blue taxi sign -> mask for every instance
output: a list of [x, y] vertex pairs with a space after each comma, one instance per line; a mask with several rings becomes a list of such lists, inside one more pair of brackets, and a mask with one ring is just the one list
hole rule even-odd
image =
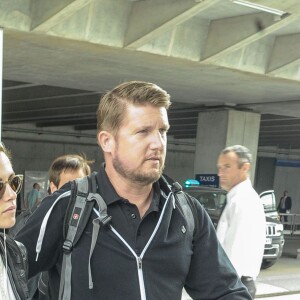
[[202, 183], [201, 184], [201, 185], [213, 187], [219, 187], [219, 178], [217, 174], [196, 174], [195, 179]]

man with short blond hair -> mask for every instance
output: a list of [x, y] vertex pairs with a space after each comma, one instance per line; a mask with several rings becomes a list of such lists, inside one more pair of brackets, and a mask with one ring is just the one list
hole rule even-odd
[[[144, 300], [149, 299], [180, 300], [184, 287], [192, 299], [231, 300], [249, 300], [250, 296], [245, 287], [241, 282], [219, 243], [213, 226], [205, 210], [196, 199], [190, 197], [191, 203], [184, 198], [186, 204], [194, 211], [193, 217], [194, 231], [180, 204], [176, 192], [162, 175], [165, 164], [167, 144], [167, 132], [170, 126], [167, 111], [171, 103], [169, 94], [153, 83], [135, 81], [123, 83], [106, 93], [100, 101], [97, 113], [98, 128], [97, 141], [103, 152], [105, 161], [93, 178], [97, 191], [106, 203], [102, 206], [95, 203], [79, 241], [73, 249], [69, 265], [63, 263], [63, 246], [64, 242], [63, 233], [64, 219], [70, 200], [71, 185], [67, 184], [42, 203], [38, 211], [34, 214], [18, 237], [27, 247], [30, 267], [29, 272], [31, 276], [42, 270], [49, 270], [49, 283], [51, 299], [93, 300], [100, 299]], [[103, 211], [107, 212], [110, 224], [100, 225], [100, 218]], [[45, 237], [42, 243], [39, 237], [40, 229], [45, 228]], [[41, 250], [37, 258], [36, 247], [38, 239]], [[76, 223], [78, 213], [73, 213], [71, 222]], [[69, 278], [60, 285], [60, 279]], [[70, 275], [71, 261], [73, 270]]]

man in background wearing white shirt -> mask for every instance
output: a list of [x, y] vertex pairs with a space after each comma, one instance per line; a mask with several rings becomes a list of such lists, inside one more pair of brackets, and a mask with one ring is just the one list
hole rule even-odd
[[219, 156], [217, 165], [220, 182], [221, 187], [227, 191], [227, 203], [220, 218], [217, 229], [217, 235], [219, 240], [241, 279], [248, 289], [253, 299], [256, 292], [255, 280], [259, 273], [263, 257], [265, 240], [265, 230], [266, 226], [263, 206], [258, 195], [254, 189], [248, 176], [252, 160], [252, 156], [249, 150], [245, 146], [235, 145], [224, 149]]

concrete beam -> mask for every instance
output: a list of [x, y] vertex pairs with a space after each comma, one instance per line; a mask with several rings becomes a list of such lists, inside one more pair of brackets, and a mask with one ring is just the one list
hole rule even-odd
[[146, 52], [173, 57], [185, 59], [192, 61], [199, 61], [202, 55], [203, 50], [205, 46], [204, 42], [206, 39], [210, 21], [196, 16], [179, 25], [174, 27], [172, 30], [156, 38], [145, 45], [139, 48], [139, 50]]
[[[294, 22], [296, 22], [299, 17], [296, 15], [290, 15], [283, 19], [274, 23], [273, 16], [269, 14], [263, 14], [258, 14], [232, 18], [233, 20], [228, 20], [225, 23], [224, 20], [217, 20], [211, 23], [211, 27], [207, 43], [207, 49], [205, 55], [206, 58], [202, 61], [206, 63], [213, 63], [226, 56], [266, 37], [286, 26]], [[262, 30], [258, 31], [258, 26], [262, 26]], [[216, 38], [220, 38], [219, 42], [216, 42]], [[257, 23], [258, 20], [264, 23]], [[263, 19], [259, 18], [263, 16]]]
[[62, 22], [73, 15], [82, 8], [91, 3], [93, 0], [48, 0], [33, 0], [33, 13], [31, 30], [41, 32], [48, 32], [52, 28], [58, 24]]
[[12, 28], [17, 30], [21, 30], [28, 31], [30, 27], [31, 21], [31, 0], [11, 0], [9, 1], [0, 1], [0, 27], [5, 28]]
[[299, 80], [299, 74], [300, 58], [298, 58], [286, 64], [267, 73], [267, 74], [271, 75], [278, 76], [289, 79], [298, 80]]
[[78, 105], [70, 107], [61, 105], [57, 107], [53, 106], [51, 108], [47, 107], [42, 107], [29, 111], [28, 109], [11, 112], [6, 112], [3, 107], [3, 118], [6, 122], [13, 123], [26, 122], [31, 121], [29, 122], [43, 121], [49, 117], [49, 113], [53, 115], [53, 119], [56, 118], [66, 118], [78, 115], [85, 118], [87, 117], [91, 117], [95, 116], [95, 112], [98, 106], [98, 103], [92, 103], [83, 107], [82, 105]]
[[295, 66], [299, 65], [300, 61], [300, 54], [299, 50], [300, 46], [300, 34], [299, 33], [295, 34], [287, 35], [277, 37], [275, 41], [272, 54], [270, 59], [268, 68], [267, 73], [274, 75], [278, 74], [282, 72]]
[[14, 91], [18, 89], [29, 88], [38, 86], [38, 84], [30, 83], [23, 83], [25, 84], [20, 84], [16, 86], [11, 86], [3, 87], [2, 90], [5, 91], [12, 90]]
[[157, 0], [155, 4], [153, 1], [143, 1], [140, 3], [135, 3], [132, 8], [131, 16], [129, 20], [128, 26], [124, 41], [125, 48], [137, 49], [163, 34], [173, 29], [178, 25], [190, 19], [198, 14], [222, 1], [223, 0], [214, 0], [202, 2], [197, 4], [193, 1], [189, 0], [175, 2], [170, 0], [164, 1]]

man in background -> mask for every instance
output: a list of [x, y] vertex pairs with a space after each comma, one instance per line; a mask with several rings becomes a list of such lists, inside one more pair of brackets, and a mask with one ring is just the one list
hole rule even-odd
[[33, 210], [40, 204], [41, 200], [40, 186], [38, 183], [34, 183], [33, 185], [33, 189], [27, 193], [25, 201], [25, 208], [31, 210], [31, 211]]
[[[68, 154], [56, 158], [52, 163], [50, 167], [48, 172], [49, 180], [49, 189], [50, 195], [56, 191], [61, 188], [64, 184], [77, 178], [82, 178], [86, 176], [91, 174], [91, 169], [90, 165], [94, 162], [88, 160], [84, 154], [79, 155], [75, 154]], [[38, 290], [32, 300], [37, 299], [42, 300], [47, 299], [48, 289], [48, 272], [43, 272], [39, 277], [38, 286]], [[35, 279], [35, 290], [37, 281]]]
[[87, 160], [84, 154], [79, 155], [75, 154], [68, 154], [59, 157], [54, 160], [51, 165], [48, 172], [50, 189], [50, 194], [52, 194], [66, 183], [73, 180], [77, 178], [81, 178], [91, 174], [91, 170], [90, 165], [94, 162]]
[[[86, 156], [83, 154], [79, 155], [75, 154], [68, 154], [61, 156], [57, 157], [52, 163], [48, 171], [49, 183], [49, 190], [50, 194], [52, 194], [66, 183], [73, 180], [77, 178], [81, 178], [91, 174], [91, 170], [90, 166], [93, 162], [86, 159]], [[15, 226], [11, 228], [9, 232], [13, 238], [26, 223], [28, 219], [31, 215], [34, 209], [29, 207], [29, 208], [17, 217]], [[33, 186], [35, 191], [41, 187], [36, 182]], [[27, 193], [30, 195], [31, 192]], [[41, 202], [41, 200], [38, 201]]]
[[235, 145], [224, 149], [219, 156], [217, 165], [220, 182], [221, 187], [227, 191], [227, 203], [220, 218], [217, 228], [217, 235], [221, 244], [244, 284], [254, 299], [256, 292], [255, 280], [259, 273], [263, 257], [265, 241], [265, 216], [263, 206], [258, 195], [254, 189], [248, 176], [252, 160], [252, 156], [249, 150], [245, 146]]
[[[288, 196], [288, 192], [286, 189], [283, 193], [283, 195], [280, 199], [277, 209], [278, 213], [290, 213], [290, 212], [292, 205], [292, 200], [290, 196]], [[288, 219], [287, 216], [283, 216], [284, 222], [286, 223]], [[281, 221], [283, 221], [281, 215]]]
[[[57, 157], [52, 163], [48, 171], [49, 181], [49, 186], [50, 194], [61, 188], [64, 184], [77, 178], [81, 178], [91, 174], [91, 169], [90, 165], [94, 162], [86, 159], [86, 156], [83, 154], [79, 155], [75, 154], [69, 154]], [[48, 272], [44, 272], [38, 274], [29, 280], [29, 284], [28, 284], [30, 296], [32, 300], [39, 299], [47, 299], [48, 281]], [[32, 213], [29, 209], [17, 217], [16, 225], [10, 231], [10, 235], [14, 237], [19, 231], [27, 222]], [[37, 290], [39, 285], [40, 292]]]

